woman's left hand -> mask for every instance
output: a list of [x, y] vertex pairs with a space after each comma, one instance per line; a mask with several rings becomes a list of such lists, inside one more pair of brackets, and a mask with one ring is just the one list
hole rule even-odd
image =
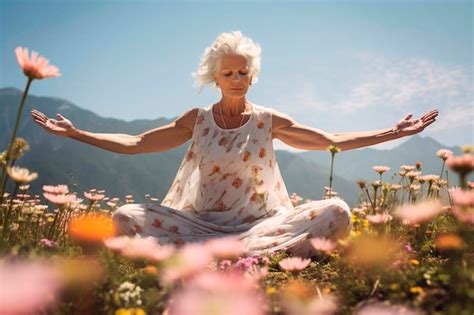
[[408, 114], [403, 119], [399, 121], [395, 127], [395, 132], [397, 133], [401, 132], [405, 135], [413, 135], [423, 131], [426, 127], [434, 122], [439, 113], [437, 109], [435, 109], [428, 112], [423, 115], [423, 116], [418, 119], [414, 120], [412, 118], [412, 114]]

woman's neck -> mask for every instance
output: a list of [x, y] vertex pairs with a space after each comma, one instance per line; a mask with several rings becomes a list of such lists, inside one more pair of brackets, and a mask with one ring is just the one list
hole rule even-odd
[[235, 117], [239, 116], [243, 113], [248, 109], [249, 102], [247, 101], [245, 97], [241, 98], [227, 98], [223, 96], [217, 105], [218, 106], [220, 106], [224, 115], [230, 117]]

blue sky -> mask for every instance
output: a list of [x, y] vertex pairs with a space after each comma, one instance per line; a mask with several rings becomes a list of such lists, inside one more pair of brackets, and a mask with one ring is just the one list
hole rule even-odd
[[[60, 68], [62, 75], [58, 78], [36, 81], [30, 90], [32, 94], [62, 98], [102, 116], [127, 120], [167, 117], [174, 118], [189, 108], [207, 106], [221, 98], [218, 90], [207, 88], [199, 95], [190, 73], [195, 71], [202, 53], [220, 33], [238, 29], [262, 46], [262, 70], [258, 82], [249, 90], [248, 99], [255, 103], [274, 108], [291, 116], [300, 123], [331, 132], [374, 130], [391, 127], [406, 114], [412, 113], [417, 117], [433, 108], [439, 108], [440, 119], [421, 134], [430, 136], [447, 145], [460, 145], [474, 142], [473, 64], [472, 1], [335, 1], [289, 2], [251, 1], [239, 2], [195, 1], [0, 1], [0, 87], [16, 87], [22, 90], [26, 82], [16, 62], [14, 48], [24, 46], [39, 52]], [[402, 142], [406, 138], [374, 147], [388, 148]], [[278, 141], [276, 147], [285, 148]]]

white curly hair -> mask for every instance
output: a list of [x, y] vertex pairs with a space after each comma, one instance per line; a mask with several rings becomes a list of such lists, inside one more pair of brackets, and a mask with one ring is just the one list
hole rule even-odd
[[261, 47], [251, 39], [245, 36], [239, 31], [233, 31], [229, 33], [221, 33], [211, 45], [205, 49], [203, 54], [200, 59], [200, 63], [196, 72], [193, 72], [192, 75], [195, 80], [195, 86], [202, 88], [207, 85], [212, 85], [214, 82], [214, 75], [216, 71], [219, 71], [221, 57], [228, 54], [236, 54], [241, 55], [247, 58], [249, 69], [249, 73], [252, 78], [252, 83], [256, 83], [260, 72], [261, 58]]

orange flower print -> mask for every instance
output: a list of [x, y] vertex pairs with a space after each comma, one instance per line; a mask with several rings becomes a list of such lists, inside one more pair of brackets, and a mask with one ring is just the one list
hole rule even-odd
[[220, 172], [220, 167], [216, 165], [213, 167], [213, 168], [212, 172], [208, 175], [211, 176], [215, 174]]
[[243, 155], [243, 161], [246, 162], [250, 159], [251, 153], [249, 151], [245, 151]]
[[193, 151], [189, 151], [186, 156], [186, 161], [189, 161], [195, 157], [195, 153]]
[[257, 165], [253, 165], [252, 168], [252, 174], [255, 176], [259, 175], [260, 171], [264, 170], [263, 169], [263, 168]]
[[259, 152], [259, 158], [264, 158], [266, 155], [266, 150], [263, 148], [261, 148]]
[[227, 206], [221, 201], [217, 206], [217, 210], [221, 211], [225, 211], [227, 208]]
[[251, 215], [248, 216], [244, 218], [243, 217], [243, 222], [245, 223], [249, 223], [255, 221], [255, 216]]
[[259, 194], [255, 193], [251, 196], [250, 201], [255, 202], [257, 199], [258, 195]]
[[265, 124], [264, 121], [259, 119], [257, 122], [257, 126], [260, 130], [261, 129], [263, 128]]
[[275, 188], [274, 191], [279, 190], [280, 190], [281, 186], [280, 182], [277, 182], [276, 186], [275, 184]]
[[223, 146], [228, 143], [228, 141], [227, 137], [223, 136], [219, 141], [218, 144], [219, 146]]
[[156, 228], [160, 228], [161, 226], [161, 220], [157, 218], [158, 219], [155, 219], [152, 225], [152, 226]]
[[210, 129], [211, 128], [205, 128], [203, 131], [202, 135], [205, 136], [209, 133]]
[[196, 124], [202, 124], [203, 120], [204, 122], [204, 116], [202, 115], [198, 115], [200, 116], [197, 116], [196, 120]]
[[243, 181], [238, 177], [236, 178], [235, 178], [232, 184], [232, 186], [236, 188], [237, 190], [240, 187]]
[[318, 215], [315, 210], [312, 210], [309, 215], [310, 215], [310, 219], [312, 220], [318, 216]]
[[178, 233], [179, 227], [175, 225], [171, 225], [173, 226], [170, 226], [168, 230], [171, 232], [176, 233]]

